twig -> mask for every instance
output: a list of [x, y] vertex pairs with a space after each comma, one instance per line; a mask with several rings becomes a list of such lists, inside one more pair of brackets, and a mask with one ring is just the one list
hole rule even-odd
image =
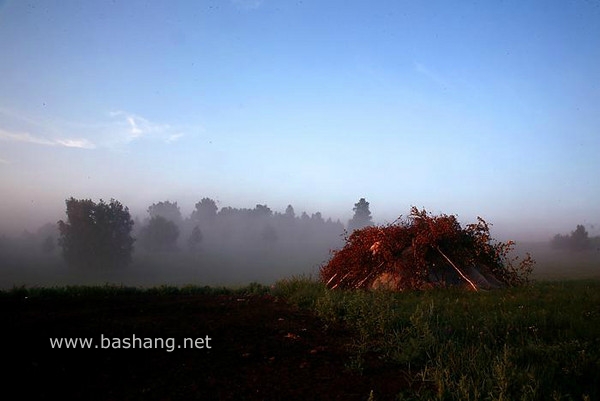
[[337, 276], [338, 273], [335, 273], [328, 281], [326, 285], [326, 286], [330, 286], [329, 285], [333, 279]]
[[356, 285], [356, 288], [361, 288], [362, 284], [369, 279], [374, 272], [374, 270], [372, 271], [362, 280]]
[[437, 250], [459, 274], [463, 279], [467, 281], [476, 292], [478, 292], [478, 289], [476, 285], [456, 266], [441, 250], [438, 245], [438, 247], [436, 247]]

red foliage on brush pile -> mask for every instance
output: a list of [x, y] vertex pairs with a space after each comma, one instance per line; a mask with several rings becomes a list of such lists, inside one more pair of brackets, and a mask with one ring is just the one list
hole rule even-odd
[[[321, 280], [330, 288], [368, 288], [385, 287], [396, 290], [419, 289], [436, 286], [468, 283], [475, 291], [479, 286], [477, 282], [492, 282], [497, 284], [489, 286], [517, 285], [526, 283], [535, 263], [529, 254], [517, 267], [513, 263], [519, 258], [509, 259], [508, 255], [514, 243], [493, 242], [490, 236], [488, 223], [478, 217], [478, 223], [461, 227], [455, 216], [447, 215], [432, 216], [425, 211], [412, 207], [409, 217], [387, 226], [373, 226], [354, 231], [346, 240], [346, 245], [340, 250], [334, 251], [331, 260], [320, 269]], [[474, 275], [478, 279], [471, 279]]]

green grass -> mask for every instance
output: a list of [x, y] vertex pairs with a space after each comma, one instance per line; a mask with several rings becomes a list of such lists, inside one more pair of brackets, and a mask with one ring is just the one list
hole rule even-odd
[[431, 400], [573, 400], [600, 399], [600, 290], [600, 281], [584, 281], [541, 282], [531, 286], [476, 293], [451, 289], [417, 292], [396, 293], [381, 291], [327, 291], [322, 284], [301, 278], [281, 281], [274, 290], [301, 306], [311, 308], [326, 321], [343, 322], [356, 331], [354, 350], [356, 356], [349, 368], [362, 370], [361, 358], [368, 352], [374, 352], [387, 360], [405, 366], [411, 378], [420, 382], [420, 390], [398, 395], [400, 399]]
[[0, 291], [0, 298], [12, 298], [61, 297], [65, 298], [82, 297], [87, 297], [132, 296], [143, 294], [159, 295], [262, 295], [271, 293], [271, 287], [258, 283], [253, 282], [247, 285], [235, 287], [225, 287], [197, 286], [193, 285], [179, 286], [165, 285], [147, 288], [107, 284], [100, 286], [77, 285], [69, 286], [45, 287], [14, 287], [10, 290]]

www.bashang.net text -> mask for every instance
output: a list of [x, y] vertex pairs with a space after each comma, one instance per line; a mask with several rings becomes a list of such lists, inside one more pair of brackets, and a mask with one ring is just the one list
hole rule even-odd
[[166, 338], [156, 337], [139, 337], [134, 334], [130, 337], [109, 337], [101, 334], [99, 338], [89, 337], [57, 337], [49, 339], [51, 348], [56, 349], [164, 349], [168, 352], [172, 352], [176, 349], [212, 349], [211, 343], [212, 339], [207, 335], [203, 337], [189, 338], [184, 338], [180, 343], [173, 337]]

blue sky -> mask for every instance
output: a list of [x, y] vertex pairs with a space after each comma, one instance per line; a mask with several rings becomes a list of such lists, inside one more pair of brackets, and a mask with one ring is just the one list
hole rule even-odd
[[3, 195], [0, 210], [4, 228], [33, 228], [41, 222], [63, 217], [66, 197], [118, 199], [141, 217], [149, 204], [163, 200], [178, 201], [185, 216], [202, 197], [215, 198], [220, 206], [251, 207], [260, 202], [281, 213], [290, 202], [298, 213], [304, 210], [347, 221], [357, 200], [365, 196], [377, 223], [390, 222], [414, 205], [438, 213], [457, 214], [462, 222], [472, 222], [478, 214], [494, 224], [493, 233], [519, 239], [543, 239], [585, 223], [591, 233], [600, 233], [600, 156], [600, 3], [593, 1], [325, 1], [321, 0], [105, 1], [0, 1], [0, 183]]

